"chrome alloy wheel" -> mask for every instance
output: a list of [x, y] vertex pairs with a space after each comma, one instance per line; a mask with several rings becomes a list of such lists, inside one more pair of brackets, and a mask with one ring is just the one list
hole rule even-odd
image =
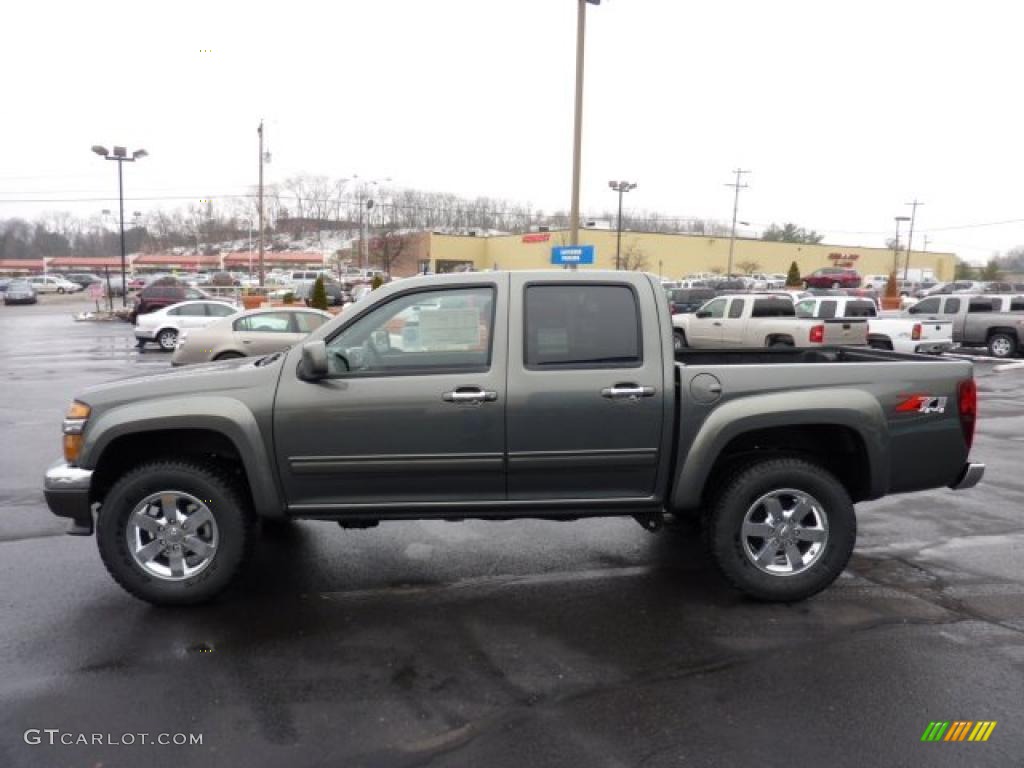
[[128, 547], [135, 561], [147, 574], [166, 581], [179, 581], [196, 576], [208, 567], [215, 557], [219, 539], [216, 521], [206, 504], [192, 495], [179, 491], [164, 491], [147, 496], [133, 510], [127, 522], [126, 533]]
[[828, 520], [822, 504], [805, 492], [792, 489], [778, 489], [761, 496], [746, 510], [741, 529], [741, 540], [743, 552], [752, 564], [765, 573], [781, 576], [790, 576], [804, 572], [818, 560], [824, 551], [828, 538]]
[[1000, 336], [999, 338], [993, 339], [990, 346], [990, 350], [995, 357], [1003, 358], [1008, 357], [1012, 354], [1013, 350], [1012, 344], [1009, 339]]

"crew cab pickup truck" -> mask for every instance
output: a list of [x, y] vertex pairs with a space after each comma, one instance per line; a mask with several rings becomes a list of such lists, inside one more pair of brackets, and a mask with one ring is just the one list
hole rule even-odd
[[904, 353], [940, 354], [951, 349], [953, 345], [951, 320], [926, 320], [912, 318], [879, 316], [875, 302], [869, 299], [840, 296], [820, 296], [798, 300], [795, 308], [798, 317], [828, 319], [836, 317], [845, 318], [868, 318], [868, 345], [873, 348], [891, 350]]
[[868, 325], [866, 319], [841, 319], [811, 320], [797, 317], [792, 297], [788, 295], [750, 293], [720, 296], [706, 303], [693, 314], [680, 314], [673, 317], [675, 350], [686, 347], [701, 348], [756, 347], [814, 347], [844, 345], [866, 345]]
[[714, 561], [734, 586], [759, 599], [793, 602], [826, 588], [844, 569], [856, 541], [854, 503], [933, 487], [968, 488], [979, 482], [985, 467], [968, 461], [977, 410], [971, 362], [899, 355], [865, 348], [673, 350], [671, 315], [657, 277], [640, 273], [525, 271], [422, 276], [386, 285], [285, 352], [139, 376], [90, 387], [76, 394], [63, 423], [65, 458], [45, 472], [45, 497], [53, 513], [72, 519], [71, 534], [96, 535], [101, 558], [114, 579], [134, 596], [159, 604], [199, 603], [221, 592], [244, 565], [257, 528], [307, 517], [362, 529], [388, 520], [632, 517], [650, 530], [688, 515], [703, 521]]
[[965, 347], [987, 347], [992, 357], [1007, 358], [1014, 356], [1024, 344], [1024, 314], [1017, 312], [998, 312], [992, 298], [982, 295], [953, 294], [932, 296], [923, 299], [907, 309], [908, 317], [946, 319], [953, 322], [953, 340]]

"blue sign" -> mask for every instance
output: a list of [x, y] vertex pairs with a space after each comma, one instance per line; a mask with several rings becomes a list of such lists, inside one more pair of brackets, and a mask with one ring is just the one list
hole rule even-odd
[[592, 245], [583, 245], [579, 246], [558, 246], [552, 247], [551, 262], [554, 265], [565, 265], [594, 264], [595, 260], [595, 247]]

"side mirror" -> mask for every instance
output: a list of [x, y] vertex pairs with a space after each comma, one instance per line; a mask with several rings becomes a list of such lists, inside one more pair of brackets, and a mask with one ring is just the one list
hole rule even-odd
[[916, 304], [908, 308], [907, 311], [910, 314], [918, 314], [920, 311]]
[[695, 317], [701, 319], [707, 318], [711, 316], [711, 312], [707, 310], [700, 310], [695, 313]]
[[301, 370], [301, 379], [312, 381], [318, 380], [327, 376], [329, 372], [326, 348], [325, 342], [321, 340], [305, 342], [302, 347]]

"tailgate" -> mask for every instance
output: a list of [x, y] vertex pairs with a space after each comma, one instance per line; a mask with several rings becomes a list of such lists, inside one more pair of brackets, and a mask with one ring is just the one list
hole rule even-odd
[[868, 340], [868, 321], [864, 319], [828, 319], [821, 321], [824, 325], [824, 333], [823, 344], [827, 346], [848, 345], [866, 345]]
[[927, 319], [922, 319], [920, 322], [921, 329], [919, 338], [923, 341], [933, 341], [952, 340], [953, 332], [952, 322], [947, 320]]

